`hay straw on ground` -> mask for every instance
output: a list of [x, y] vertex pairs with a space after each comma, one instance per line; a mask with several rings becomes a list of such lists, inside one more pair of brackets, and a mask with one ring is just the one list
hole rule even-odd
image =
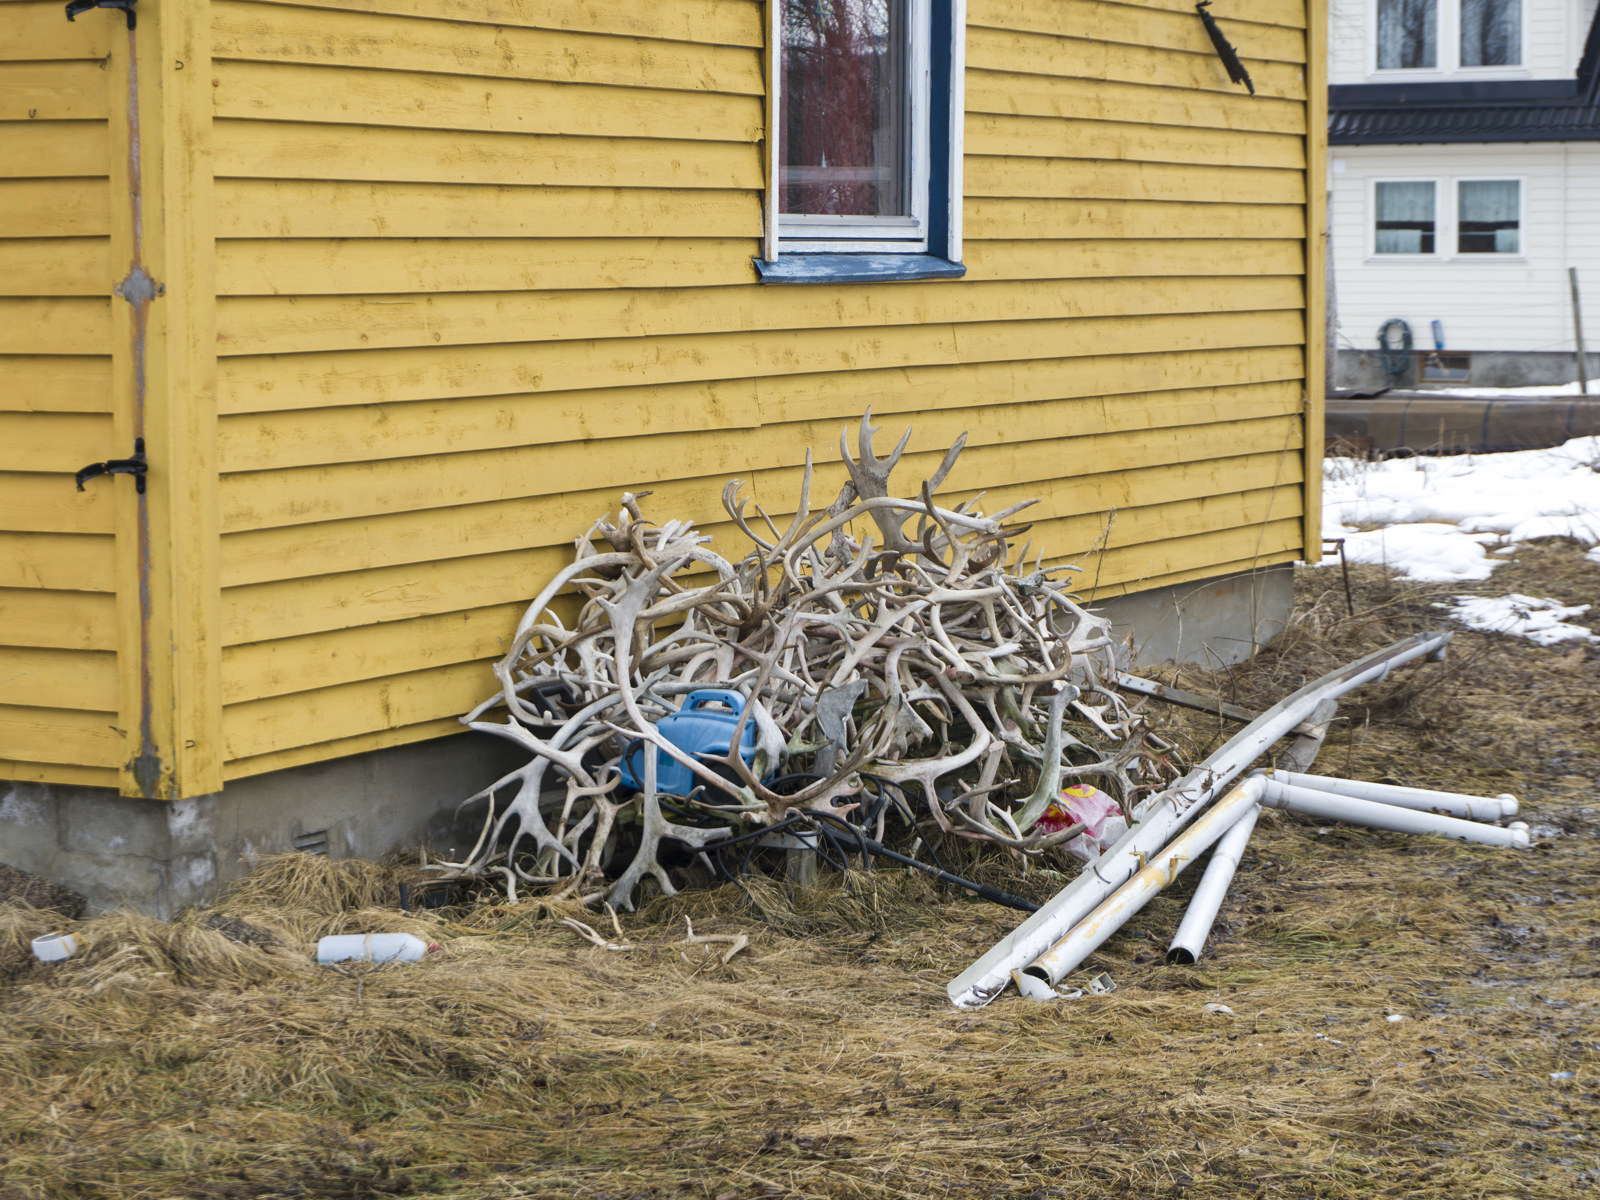
[[[771, 880], [657, 900], [623, 921], [629, 952], [593, 948], [551, 919], [578, 910], [502, 903], [408, 915], [392, 909], [392, 870], [303, 859], [266, 862], [230, 896], [164, 934], [120, 917], [140, 986], [89, 985], [120, 951], [94, 920], [78, 927], [101, 948], [65, 969], [29, 966], [0, 988], [0, 1190], [2, 1200], [432, 1196], [465, 1197], [1028, 1197], [1561, 1198], [1591, 1190], [1600, 1174], [1596, 954], [1600, 885], [1592, 780], [1600, 774], [1600, 658], [1464, 633], [1448, 660], [1367, 688], [1344, 707], [1317, 769], [1524, 797], [1539, 847], [1521, 854], [1341, 827], [1326, 832], [1278, 813], [1264, 815], [1206, 955], [1193, 968], [1159, 962], [1194, 881], [1188, 874], [1085, 965], [1120, 984], [1110, 996], [1036, 1006], [1009, 996], [977, 1014], [950, 1010], [943, 984], [1018, 922], [1018, 916], [901, 871], [857, 874], [795, 897]], [[1302, 574], [1302, 619], [1281, 649], [1219, 680], [1234, 700], [1262, 706], [1330, 667], [1439, 619], [1429, 593], [1357, 569], [1358, 618], [1345, 616], [1336, 572]], [[320, 969], [307, 964], [310, 931], [380, 926], [418, 930], [445, 947], [419, 964]], [[1537, 548], [1493, 586], [1541, 592], [1520, 570], [1600, 588], [1556, 549]], [[680, 941], [686, 914], [700, 933], [748, 933], [754, 952], [730, 962]], [[281, 932], [294, 946], [244, 946], [202, 921], [215, 916]], [[955, 868], [1017, 892], [1053, 885], [1041, 871], [1019, 878], [991, 859]], [[1198, 754], [1225, 731], [1173, 712], [1169, 728]], [[235, 955], [248, 950], [277, 968], [263, 983], [238, 982]], [[0, 954], [34, 917], [0, 908]]]

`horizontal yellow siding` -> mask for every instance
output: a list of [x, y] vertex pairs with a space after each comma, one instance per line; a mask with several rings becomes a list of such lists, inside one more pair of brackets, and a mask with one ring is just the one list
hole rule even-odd
[[609, 34], [658, 40], [688, 42], [701, 46], [729, 45], [757, 48], [763, 44], [762, 0], [680, 0], [670, 5], [647, 4], [634, 0], [293, 0], [296, 7], [456, 21], [503, 27]]
[[[740, 448], [743, 438], [707, 439], [698, 431], [531, 445], [464, 453], [230, 474], [223, 479], [221, 524], [224, 531], [282, 529], [285, 541], [305, 537], [284, 527], [383, 513], [425, 511], [514, 497], [562, 495], [582, 489], [615, 490], [705, 476], [766, 478], [760, 472], [787, 467], [785, 477], [761, 485], [797, 491], [805, 447], [820, 448], [830, 430], [837, 444], [837, 421], [817, 421], [764, 427], [765, 446]], [[994, 448], [999, 478], [977, 474], [973, 488], [1054, 479], [1061, 468], [1052, 454], [1088, 455], [1104, 469], [1120, 470], [1215, 453], [1217, 449], [1277, 436], [1249, 422], [1298, 417], [1301, 397], [1292, 382], [1229, 388], [1224, 404], [1212, 393], [1120, 396], [1114, 410], [1096, 400], [1068, 400], [1026, 405], [993, 405], [978, 424], [969, 408], [917, 414], [907, 455], [938, 455], [964, 431], [968, 436], [962, 466], [950, 479], [956, 488]], [[374, 552], [385, 553], [391, 539], [376, 539]], [[557, 535], [551, 544], [570, 542], [570, 536]]]
[[1237, 388], [1278, 379], [1298, 385], [1303, 369], [1299, 347], [1277, 347], [1240, 355], [1227, 348], [1183, 353], [928, 367], [907, 371], [861, 371], [846, 375], [808, 375], [569, 392], [544, 392], [453, 400], [281, 411], [223, 417], [218, 431], [222, 469], [229, 473], [430, 455], [605, 438], [628, 432], [658, 434], [703, 430], [708, 421], [723, 430], [804, 419], [845, 418], [865, 404], [884, 417], [967, 407], [973, 390], [1003, 396], [1016, 403], [1087, 395], [1125, 428], [1160, 423], [1159, 417], [1118, 402], [1129, 393], [1184, 389], [1173, 394], [1201, 420], [1222, 412], [1239, 412]]
[[0, 471], [61, 472], [71, 474], [86, 463], [114, 457], [113, 424], [110, 414], [97, 413], [11, 412], [0, 411]]
[[112, 114], [105, 57], [119, 41], [115, 20], [65, 21], [59, 3], [5, 3], [0, 48], [0, 699], [0, 779], [115, 785], [115, 765], [125, 759], [118, 711], [116, 565], [109, 490], [76, 491], [71, 473], [88, 463], [116, 456], [111, 417], [112, 290], [109, 119]]
[[755, 96], [763, 93], [761, 57], [757, 48], [682, 43], [618, 33], [587, 33], [566, 29], [519, 27], [516, 23], [488, 24], [345, 12], [295, 5], [218, 0], [213, 5], [213, 55], [217, 59], [362, 67], [384, 71], [418, 71], [482, 77], [655, 88]]
[[[106, 120], [109, 115], [103, 67], [96, 62], [20, 62], [0, 60], [0, 121], [23, 121]], [[7, 9], [7, 35], [11, 32], [10, 13]]]
[[[1266, 0], [1226, 25], [1259, 86], [1254, 100], [1229, 82], [1188, 2], [970, 0], [964, 222], [968, 276], [962, 282], [765, 289], [754, 282], [762, 228], [763, 6], [753, 0], [692, 0], [670, 6], [610, 0], [215, 0], [214, 42], [224, 738], [231, 777], [454, 732], [454, 717], [490, 690], [488, 669], [527, 598], [571, 554], [570, 541], [626, 489], [652, 488], [651, 514], [685, 517], [735, 549], [719, 496], [734, 475], [776, 516], [792, 505], [806, 448], [818, 452], [817, 495], [843, 480], [832, 446], [869, 403], [891, 431], [915, 427], [902, 472], [909, 488], [963, 429], [970, 441], [949, 488], [994, 506], [1035, 496], [1033, 538], [1059, 560], [1105, 544], [1085, 566], [1101, 597], [1292, 559], [1303, 537], [1306, 137], [1304, 4]], [[45, 497], [34, 473], [15, 476], [35, 538], [74, 538], [86, 562], [104, 514]], [[74, 278], [94, 278], [93, 248], [82, 246]]]
[[[1052, 0], [1046, 5], [1033, 0], [970, 0], [967, 17], [969, 27], [1059, 35], [1110, 45], [1185, 51], [1196, 54], [1214, 53], [1208, 37], [1192, 7], [1163, 11], [1163, 5], [1107, 3], [1103, 0]], [[1272, 59], [1295, 66], [1304, 62], [1303, 6], [1293, 5], [1260, 6], [1270, 14], [1274, 6], [1285, 21], [1260, 23], [1254, 2], [1225, 15], [1229, 36], [1245, 60]]]
[[118, 686], [115, 652], [89, 652], [50, 648], [8, 646], [0, 649], [0, 692], [14, 700], [25, 699], [31, 706], [109, 712], [118, 709]]
[[96, 237], [71, 238], [0, 238], [0, 297], [49, 296], [91, 297], [108, 295], [112, 286], [108, 239]]
[[[1152, 48], [1133, 42], [1115, 42], [977, 26], [968, 21], [967, 56], [969, 68], [1012, 73], [1020, 77], [1068, 75], [1079, 79], [1131, 83], [1158, 83], [1162, 86], [1190, 88], [1200, 92], [1238, 93], [1238, 85], [1232, 84], [1211, 47], [1202, 41], [1191, 51]], [[1295, 100], [1305, 100], [1304, 72], [1297, 64], [1258, 60], [1245, 48], [1241, 56], [1256, 85], [1258, 95]], [[1105, 6], [1107, 12], [1126, 12], [1125, 6]], [[1197, 19], [1190, 18], [1198, 37], [1204, 37]]]
[[[367, 297], [250, 297], [219, 300], [217, 346], [222, 355], [258, 355], [418, 346], [549, 342], [561, 347], [601, 340], [631, 346], [657, 339], [708, 338], [731, 332], [742, 339], [781, 332], [785, 339], [806, 330], [848, 350], [848, 330], [904, 331], [907, 346], [937, 344], [921, 331], [974, 324], [1015, 326], [1019, 323], [1179, 313], [1262, 312], [1299, 307], [1303, 294], [1297, 277], [1215, 276], [1205, 279], [1121, 278], [1062, 281], [970, 281], [958, 289], [939, 283], [910, 283], [881, 291], [862, 289], [833, 296], [814, 288], [607, 289], [571, 292], [552, 297], [536, 292]], [[531, 366], [548, 357], [528, 348]]]
[[[115, 564], [113, 538], [103, 536], [44, 533], [0, 532], [0, 589], [50, 589], [108, 593], [114, 590]], [[59, 621], [63, 633], [75, 637], [87, 632], [87, 627]], [[0, 613], [5, 612], [5, 600], [0, 598]]]
[[71, 60], [103, 60], [110, 51], [114, 40], [120, 38], [121, 30], [110, 21], [79, 20], [69, 23], [64, 20], [63, 6], [52, 0], [28, 0], [7, 4], [4, 11], [6, 36], [0, 40], [0, 62], [37, 63]]
[[1298, 101], [1267, 96], [1251, 96], [1237, 92], [1204, 92], [1186, 88], [1042, 75], [1018, 75], [1003, 69], [968, 69], [966, 105], [969, 116], [983, 114], [1005, 114], [1138, 124], [1143, 126], [1192, 128], [1204, 130], [1241, 130], [1303, 135], [1304, 107]]
[[82, 768], [115, 768], [125, 757], [125, 740], [118, 730], [116, 713], [0, 703], [0, 746], [5, 746], [10, 760]]
[[590, 188], [539, 186], [477, 186], [452, 183], [381, 183], [310, 179], [280, 180], [223, 177], [215, 185], [218, 237], [275, 238], [444, 237], [475, 238], [537, 237], [559, 228], [566, 238], [760, 238], [761, 204], [756, 193], [666, 189], [656, 186], [629, 188]]
[[110, 221], [109, 183], [102, 175], [49, 179], [27, 178], [0, 178], [0, 238], [50, 238], [103, 237], [109, 233]]
[[110, 788], [118, 787], [118, 770], [113, 767], [91, 767], [60, 763], [22, 762], [0, 758], [0, 780], [49, 783]]
[[[95, 587], [105, 588], [111, 577], [91, 574], [92, 564], [70, 557], [70, 550], [44, 567], [24, 574], [17, 586], [0, 587], [0, 627], [6, 631], [5, 645], [107, 651], [116, 650], [116, 597]], [[72, 540], [108, 547], [111, 539], [81, 538]], [[10, 535], [24, 538], [38, 535]]]
[[1091, 318], [876, 328], [850, 340], [829, 329], [689, 335], [600, 341], [409, 348], [222, 359], [218, 369], [218, 407], [222, 414], [487, 395], [717, 379], [1027, 360], [1041, 352], [1068, 357], [1148, 352], [1153, 345], [1173, 353], [1227, 345], [1242, 348], [1302, 345], [1302, 319], [1292, 307], [1274, 311]]
[[216, 116], [276, 121], [592, 137], [751, 142], [761, 138], [762, 98], [540, 80], [492, 80], [414, 71], [294, 66], [223, 61], [215, 66]]

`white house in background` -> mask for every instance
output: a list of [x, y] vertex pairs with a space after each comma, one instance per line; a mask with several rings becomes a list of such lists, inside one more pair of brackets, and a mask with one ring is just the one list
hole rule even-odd
[[1568, 268], [1578, 268], [1591, 381], [1600, 368], [1600, 0], [1330, 0], [1330, 225], [1339, 327], [1339, 382], [1344, 386], [1380, 386], [1385, 378], [1377, 355], [1380, 328], [1392, 317], [1408, 323], [1416, 345], [1405, 380], [1454, 379], [1490, 386], [1559, 383], [1576, 378], [1576, 335]]

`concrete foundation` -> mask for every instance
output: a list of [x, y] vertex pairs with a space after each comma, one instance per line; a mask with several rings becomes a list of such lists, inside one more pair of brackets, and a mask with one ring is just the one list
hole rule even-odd
[[[1428, 355], [1413, 353], [1405, 372], [1396, 380], [1387, 375], [1375, 350], [1340, 349], [1336, 358], [1336, 387], [1371, 392], [1384, 388], [1446, 387], [1451, 386], [1497, 388], [1552, 386], [1577, 381], [1577, 360], [1574, 352], [1444, 351], [1444, 362], [1466, 361], [1466, 379], [1444, 381], [1427, 379], [1424, 367]], [[1600, 351], [1586, 355], [1587, 373], [1591, 394], [1600, 395]]]
[[1131, 668], [1166, 662], [1192, 663], [1215, 667], [1235, 664], [1249, 659], [1257, 650], [1273, 642], [1283, 632], [1293, 603], [1293, 565], [1285, 564], [1252, 571], [1138, 593], [1088, 605], [1112, 620], [1114, 633], [1124, 649], [1119, 653]]
[[[71, 887], [87, 896], [90, 913], [126, 905], [163, 918], [208, 899], [244, 873], [252, 856], [300, 850], [342, 857], [376, 858], [400, 848], [426, 844], [440, 851], [470, 848], [483, 820], [481, 806], [458, 822], [454, 805], [525, 761], [508, 743], [478, 734], [462, 735], [362, 754], [231, 782], [223, 792], [169, 804], [121, 797], [109, 789], [22, 783], [0, 783], [0, 861]], [[1136, 665], [1174, 660], [1219, 665], [1241, 662], [1282, 632], [1292, 600], [1292, 567], [1280, 566], [1093, 603], [1112, 620], [1126, 660]]]
[[214, 897], [222, 887], [245, 873], [250, 857], [299, 849], [343, 857], [375, 858], [402, 847], [426, 844], [441, 850], [471, 847], [483, 815], [482, 806], [458, 823], [453, 806], [524, 761], [509, 745], [487, 736], [471, 733], [284, 770], [231, 783], [220, 793], [169, 803], [121, 797], [110, 789], [23, 783], [0, 783], [0, 861], [70, 886], [87, 896], [90, 913], [125, 905], [166, 919], [185, 907]]

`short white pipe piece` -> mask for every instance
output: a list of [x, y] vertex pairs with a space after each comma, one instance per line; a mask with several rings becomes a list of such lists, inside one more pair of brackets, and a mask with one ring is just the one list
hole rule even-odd
[[58, 932], [31, 939], [31, 949], [36, 959], [41, 962], [52, 962], [63, 961], [76, 953], [78, 949], [78, 942], [75, 934]]
[[1078, 966], [1178, 876], [1180, 872], [1213, 845], [1249, 811], [1259, 811], [1259, 802], [1269, 784], [1262, 775], [1252, 775], [1227, 793], [1185, 831], [1061, 939], [1013, 977], [1025, 974], [1054, 985]]
[[1437, 834], [1451, 838], [1502, 847], [1527, 848], [1530, 844], [1529, 830], [1519, 822], [1505, 828], [1346, 796], [1268, 781], [1262, 805], [1320, 818], [1405, 833]]
[[1493, 822], [1518, 815], [1520, 805], [1517, 798], [1507, 793], [1493, 797], [1480, 797], [1454, 793], [1274, 770], [1270, 774], [1274, 782], [1422, 811], [1438, 811], [1467, 820]]
[[1244, 814], [1217, 842], [1205, 871], [1171, 943], [1166, 959], [1169, 964], [1187, 965], [1197, 961], [1214, 925], [1217, 915], [1259, 817], [1259, 804]]
[[1156, 857], [1172, 837], [1275, 742], [1311, 716], [1321, 702], [1386, 677], [1392, 669], [1420, 658], [1441, 656], [1453, 635], [1447, 631], [1416, 635], [1359, 659], [1305, 686], [1267, 710], [1176, 783], [1141, 804], [1128, 831], [1060, 891], [947, 985], [947, 997], [959, 1009], [986, 1006], [1012, 982], [1013, 974], [1050, 948], [1147, 862]]

